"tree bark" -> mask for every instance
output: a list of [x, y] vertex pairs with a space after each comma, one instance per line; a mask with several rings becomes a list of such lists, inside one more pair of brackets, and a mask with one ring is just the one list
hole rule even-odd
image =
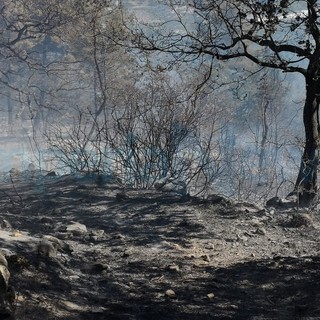
[[320, 86], [320, 80], [318, 79], [320, 75], [319, 67], [317, 65], [316, 72], [310, 67], [305, 77], [306, 81], [306, 98], [304, 108], [303, 119], [305, 131], [305, 144], [299, 172], [293, 193], [298, 195], [299, 206], [309, 206], [317, 193], [317, 169], [319, 161], [319, 108]]

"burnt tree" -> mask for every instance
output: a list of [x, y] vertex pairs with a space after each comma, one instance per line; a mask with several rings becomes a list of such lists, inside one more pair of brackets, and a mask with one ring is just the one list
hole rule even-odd
[[206, 79], [210, 79], [215, 59], [226, 60], [245, 58], [262, 67], [275, 68], [287, 73], [297, 72], [303, 75], [305, 79], [306, 97], [304, 107], [305, 144], [299, 171], [293, 192], [299, 196], [299, 205], [309, 205], [317, 193], [317, 169], [319, 161], [319, 119], [320, 85], [320, 11], [316, 0], [298, 1], [268, 0], [264, 1], [250, 0], [220, 0], [186, 1], [167, 1], [175, 15], [174, 19], [161, 21], [160, 23], [141, 27], [141, 25], [133, 30], [131, 25], [134, 46], [139, 48], [146, 52], [162, 52], [170, 55], [172, 59], [178, 62], [207, 63], [209, 72]]

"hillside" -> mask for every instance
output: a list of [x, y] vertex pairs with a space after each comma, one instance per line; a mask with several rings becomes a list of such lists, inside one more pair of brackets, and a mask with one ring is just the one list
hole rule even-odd
[[320, 319], [320, 279], [319, 258], [320, 220], [318, 215], [312, 212], [263, 208], [247, 203], [237, 203], [219, 196], [212, 196], [208, 200], [186, 197], [154, 190], [124, 190], [113, 184], [98, 187], [91, 180], [62, 177], [47, 177], [41, 181], [18, 182], [1, 185], [0, 207], [2, 228], [0, 232], [2, 251], [8, 261], [8, 268], [11, 274], [9, 284], [14, 287], [16, 294], [13, 305], [17, 319], [77, 320], [122, 319], [193, 319]]

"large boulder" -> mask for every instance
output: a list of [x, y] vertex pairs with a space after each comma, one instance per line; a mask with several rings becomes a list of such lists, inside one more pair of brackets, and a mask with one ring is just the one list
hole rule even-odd
[[9, 319], [13, 320], [14, 318], [14, 308], [15, 296], [15, 292], [13, 288], [9, 286], [10, 273], [8, 269], [8, 263], [6, 258], [3, 253], [0, 252], [0, 319]]

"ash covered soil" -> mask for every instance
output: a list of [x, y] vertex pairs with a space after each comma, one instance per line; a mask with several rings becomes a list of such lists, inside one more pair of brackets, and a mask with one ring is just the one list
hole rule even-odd
[[41, 181], [8, 183], [0, 185], [1, 248], [8, 261], [11, 275], [9, 282], [15, 289], [16, 297], [14, 302], [16, 319], [28, 320], [79, 319], [87, 320], [138, 319], [170, 320], [221, 319], [320, 319], [320, 219], [318, 213], [305, 210], [263, 208], [253, 204], [229, 201], [221, 197], [211, 197], [210, 201], [153, 190], [123, 190], [115, 185], [97, 186], [89, 181], [76, 180], [70, 177], [47, 177]]

